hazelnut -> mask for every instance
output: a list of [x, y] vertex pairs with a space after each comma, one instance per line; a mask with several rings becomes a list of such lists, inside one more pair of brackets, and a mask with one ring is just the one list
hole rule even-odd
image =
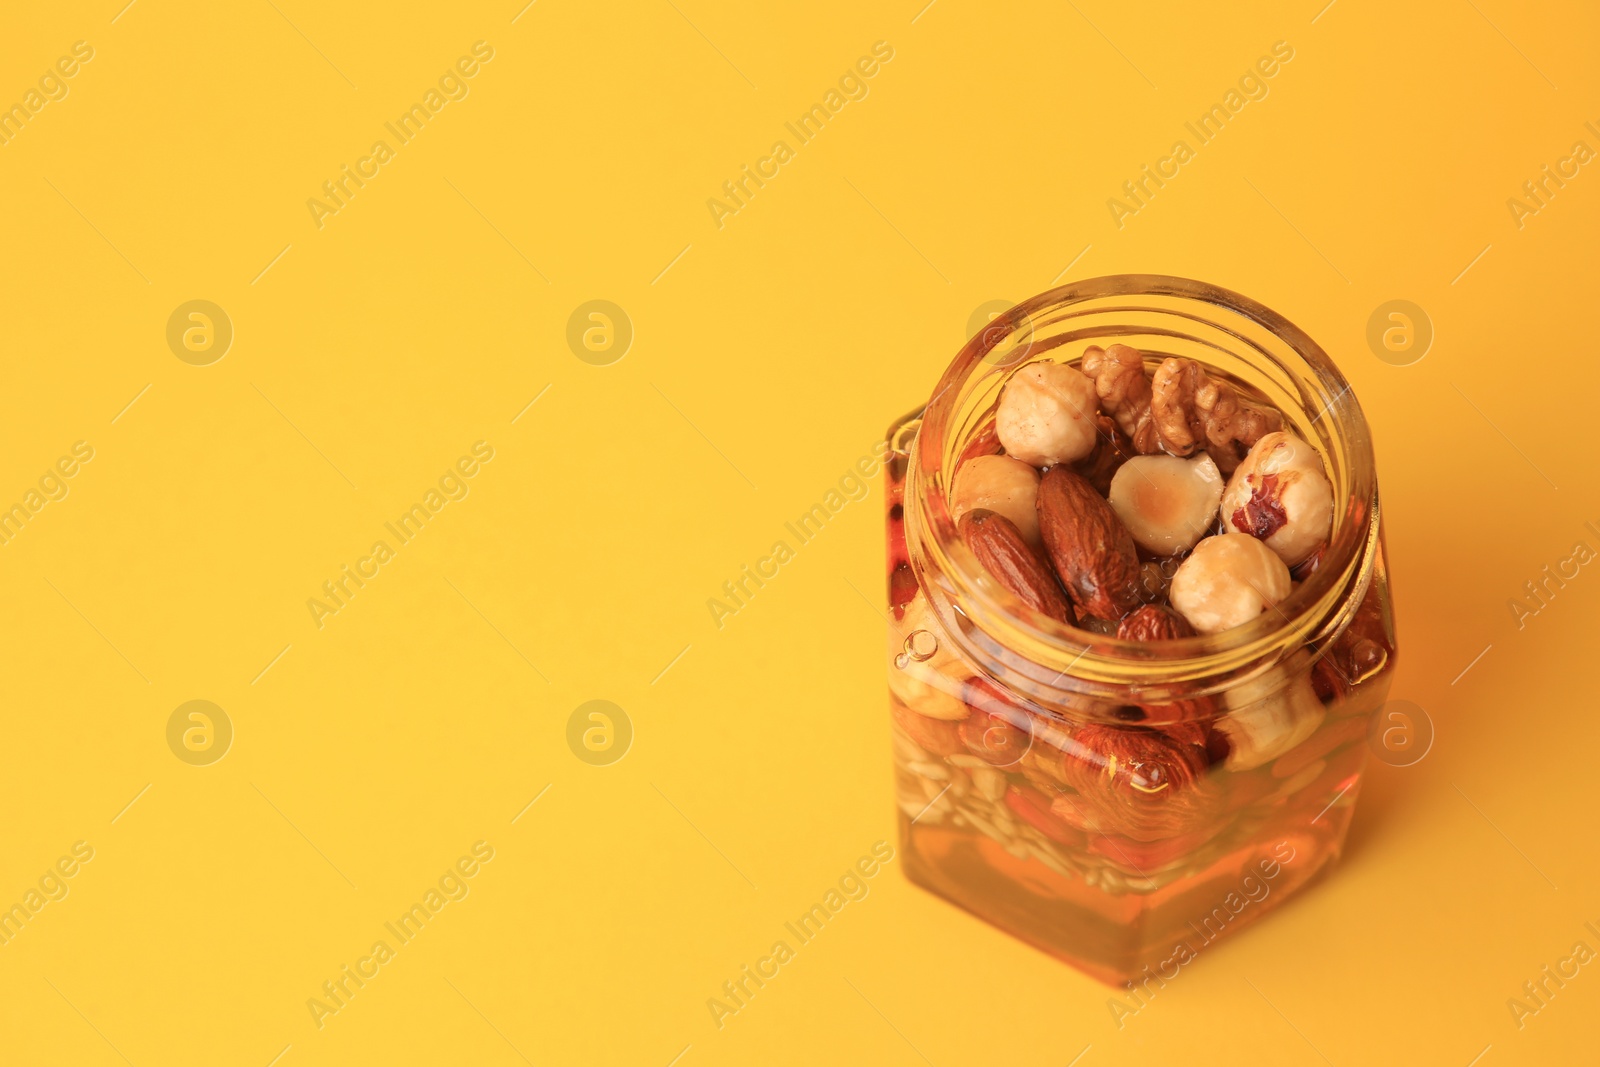
[[1051, 568], [1040, 552], [1027, 544], [1013, 523], [995, 512], [979, 509], [963, 517], [958, 526], [959, 533], [968, 548], [991, 578], [1022, 601], [1030, 609], [1070, 625], [1075, 621], [1074, 613]]
[[1199, 633], [1212, 634], [1249, 622], [1287, 597], [1291, 588], [1289, 570], [1280, 558], [1258, 540], [1245, 534], [1231, 533], [1204, 538], [1178, 568], [1169, 589], [1172, 605]]
[[1230, 770], [1249, 770], [1276, 759], [1302, 743], [1314, 733], [1325, 718], [1325, 711], [1310, 680], [1308, 663], [1301, 656], [1257, 678], [1246, 681], [1225, 692], [1222, 697], [1229, 710], [1215, 724], [1228, 739], [1229, 751], [1225, 765]]
[[1099, 413], [1095, 383], [1079, 371], [1067, 365], [1043, 362], [1027, 365], [1013, 375], [1002, 390], [996, 417], [996, 434], [1010, 456], [1037, 467], [1076, 461], [1092, 453], [1098, 437], [1094, 418]]
[[1029, 544], [1037, 548], [1042, 546], [1035, 502], [1041, 477], [1031, 465], [1009, 456], [985, 455], [966, 460], [956, 472], [951, 495], [952, 517], [958, 521], [970, 511], [982, 509], [994, 512], [1011, 521]]
[[1204, 452], [1191, 459], [1162, 455], [1143, 455], [1131, 457], [1118, 469], [1110, 484], [1109, 502], [1140, 547], [1162, 557], [1189, 550], [1208, 531], [1223, 493], [1223, 479], [1214, 461]]
[[1234, 472], [1221, 498], [1221, 518], [1229, 530], [1259, 538], [1291, 567], [1311, 557], [1327, 538], [1332, 524], [1333, 490], [1318, 452], [1306, 442], [1280, 430], [1261, 437]]

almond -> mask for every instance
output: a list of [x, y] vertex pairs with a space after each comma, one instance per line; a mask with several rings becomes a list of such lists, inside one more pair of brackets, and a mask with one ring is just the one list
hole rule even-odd
[[1133, 539], [1107, 501], [1081, 476], [1058, 465], [1042, 476], [1037, 502], [1041, 533], [1049, 558], [1074, 604], [1083, 612], [1105, 620], [1116, 620], [1139, 605], [1139, 560]]
[[1048, 566], [1027, 543], [1015, 524], [1000, 514], [982, 509], [974, 509], [960, 519], [958, 529], [967, 546], [995, 579], [1035, 611], [1066, 623], [1074, 622], [1071, 609]]
[[1203, 749], [1164, 733], [1139, 727], [1087, 724], [1075, 729], [1062, 761], [1065, 777], [1102, 830], [1147, 843], [1199, 830], [1213, 814], [1216, 787], [1206, 778], [1207, 760]]
[[1195, 631], [1186, 620], [1170, 609], [1152, 604], [1141, 607], [1121, 620], [1117, 633], [1119, 639], [1145, 642], [1172, 640], [1195, 636]]

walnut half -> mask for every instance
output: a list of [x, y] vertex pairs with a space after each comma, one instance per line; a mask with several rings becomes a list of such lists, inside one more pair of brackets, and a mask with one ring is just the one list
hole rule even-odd
[[1093, 345], [1085, 350], [1081, 365], [1082, 372], [1094, 381], [1101, 408], [1115, 420], [1118, 426], [1131, 440], [1137, 453], [1147, 455], [1160, 451], [1159, 439], [1151, 412], [1151, 386], [1145, 375], [1143, 357], [1139, 351], [1128, 345], [1115, 344], [1106, 349]]
[[1166, 359], [1156, 371], [1151, 384], [1151, 413], [1164, 450], [1174, 455], [1187, 457], [1200, 447], [1206, 450], [1223, 474], [1229, 474], [1238, 466], [1248, 448], [1263, 436], [1281, 429], [1281, 416], [1275, 411], [1259, 408], [1242, 397], [1237, 389], [1225, 380], [1210, 377], [1198, 361], [1175, 357]]

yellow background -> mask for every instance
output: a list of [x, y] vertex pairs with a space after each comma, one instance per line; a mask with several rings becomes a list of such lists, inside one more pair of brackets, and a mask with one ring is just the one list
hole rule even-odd
[[[1214, 1062], [1511, 1064], [1592, 1062], [1600, 978], [1589, 966], [1519, 1032], [1505, 1004], [1600, 919], [1593, 764], [1600, 573], [1588, 566], [1519, 630], [1506, 603], [1600, 524], [1591, 308], [1600, 187], [1591, 163], [1519, 230], [1505, 202], [1600, 123], [1593, 7], [1471, 2], [1236, 4], [729, 3], [720, 1], [372, 3], [103, 1], [10, 6], [0, 38], [0, 103], [20, 99], [78, 39], [96, 54], [0, 153], [5, 255], [0, 258], [0, 505], [19, 501], [77, 440], [96, 454], [0, 553], [5, 679], [0, 907], [19, 900], [76, 840], [96, 854], [0, 953], [6, 1063], [307, 1065], [364, 1063], [899, 1064]], [[1376, 435], [1402, 650], [1394, 694], [1428, 709], [1438, 738], [1420, 765], [1371, 773], [1341, 870], [1266, 922], [1209, 952], [1118, 1031], [1103, 987], [909, 886], [896, 863], [719, 1030], [705, 1005], [893, 826], [883, 674], [881, 491], [848, 506], [720, 631], [705, 604], [868, 453], [889, 421], [924, 398], [982, 303], [1025, 298], [1065, 278], [1153, 271], [1211, 280], [1262, 300], [1319, 338], [1353, 381]], [[305, 1005], [479, 839], [496, 849], [469, 888], [319, 1030]], [[496, 50], [468, 87], [320, 230], [305, 205], [479, 39]], [[496, 456], [344, 609], [317, 628], [305, 604], [480, 439]], [[1295, 58], [1120, 230], [1105, 204], [1281, 39]], [[894, 60], [720, 230], [705, 205], [881, 39]], [[1392, 367], [1366, 347], [1368, 314], [1395, 297], [1426, 308], [1437, 337], [1421, 363]], [[167, 317], [191, 298], [224, 307], [236, 336], [221, 362], [191, 367], [166, 347]], [[167, 718], [192, 698], [219, 704], [237, 734], [220, 763], [190, 767], [166, 747]], [[589, 767], [566, 746], [568, 715], [592, 698], [622, 706], [636, 734], [620, 763]], [[568, 315], [592, 298], [624, 307], [636, 336], [620, 363], [587, 365], [566, 344]]]

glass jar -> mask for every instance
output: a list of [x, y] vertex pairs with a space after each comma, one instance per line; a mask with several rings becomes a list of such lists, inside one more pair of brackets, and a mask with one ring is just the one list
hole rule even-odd
[[[1177, 277], [1126, 275], [1087, 280], [1049, 291], [1012, 308], [964, 346], [938, 383], [927, 406], [891, 426], [886, 470], [891, 617], [888, 662], [900, 839], [908, 877], [987, 921], [1108, 983], [1171, 976], [1210, 944], [1269, 911], [1331, 864], [1342, 847], [1363, 770], [1369, 726], [1391, 683], [1395, 646], [1372, 451], [1366, 422], [1347, 382], [1320, 347], [1283, 317], [1234, 292]], [[1293, 591], [1279, 606], [1244, 626], [1152, 647], [1026, 613], [1020, 600], [988, 575], [959, 537], [947, 496], [953, 471], [966, 457], [998, 452], [993, 423], [1000, 387], [1013, 369], [1042, 357], [1075, 364], [1086, 346], [1119, 342], [1140, 349], [1150, 370], [1169, 355], [1192, 358], [1245, 386], [1281, 411], [1286, 428], [1318, 449], [1334, 489], [1333, 529], [1323, 550], [1293, 571]], [[1146, 565], [1145, 575], [1156, 588], [1171, 575]]]

